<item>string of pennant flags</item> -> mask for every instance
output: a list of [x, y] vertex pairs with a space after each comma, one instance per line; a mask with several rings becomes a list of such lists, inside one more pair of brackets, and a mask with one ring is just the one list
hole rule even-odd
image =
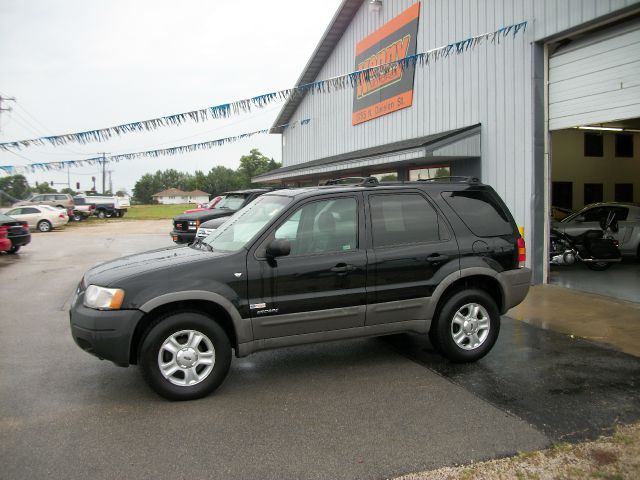
[[418, 66], [426, 66], [431, 63], [455, 54], [460, 54], [474, 48], [484, 42], [498, 43], [509, 36], [514, 37], [520, 32], [526, 30], [527, 20], [489, 32], [474, 36], [423, 52], [414, 54], [394, 61], [336, 76], [269, 93], [188, 112], [179, 113], [147, 120], [132, 122], [100, 129], [20, 140], [0, 143], [0, 150], [18, 149], [34, 146], [58, 146], [74, 143], [82, 144], [106, 141], [114, 137], [134, 132], [150, 131], [165, 127], [182, 125], [188, 122], [198, 123], [213, 119], [225, 118], [242, 113], [250, 112], [252, 108], [262, 108], [276, 101], [283, 101], [296, 96], [305, 94], [328, 93], [334, 90], [356, 87], [360, 82], [367, 81], [372, 77], [396, 67], [402, 69]]
[[233, 136], [202, 142], [159, 149], [128, 153], [88, 158], [84, 159], [34, 163], [27, 165], [0, 165], [0, 170], [4, 171], [6, 174], [13, 175], [17, 173], [32, 173], [38, 171], [63, 170], [68, 168], [79, 167], [90, 165], [99, 165], [105, 162], [116, 162], [141, 158], [155, 158], [165, 156], [169, 156], [209, 149], [232, 143], [258, 135], [270, 133], [276, 128], [288, 129], [306, 125], [310, 123], [311, 119], [307, 118], [302, 120], [280, 125], [276, 127], [252, 131]]

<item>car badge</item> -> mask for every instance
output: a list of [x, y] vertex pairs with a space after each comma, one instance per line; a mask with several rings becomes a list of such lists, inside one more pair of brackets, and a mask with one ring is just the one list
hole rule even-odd
[[235, 277], [240, 278], [242, 274], [242, 273], [234, 273]]

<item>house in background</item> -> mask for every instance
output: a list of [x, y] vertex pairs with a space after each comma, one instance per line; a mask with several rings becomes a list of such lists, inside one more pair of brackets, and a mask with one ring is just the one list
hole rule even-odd
[[164, 204], [177, 204], [190, 203], [199, 204], [209, 202], [209, 194], [200, 190], [185, 192], [175, 188], [171, 188], [152, 195], [152, 197], [157, 203]]

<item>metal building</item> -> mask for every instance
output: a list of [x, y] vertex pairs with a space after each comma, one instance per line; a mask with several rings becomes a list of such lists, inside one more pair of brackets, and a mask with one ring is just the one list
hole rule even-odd
[[[401, 20], [417, 10], [415, 49], [419, 53], [507, 25], [527, 21], [526, 31], [497, 45], [481, 45], [462, 54], [443, 58], [424, 67], [415, 67], [411, 106], [359, 122], [355, 116], [354, 89], [348, 88], [327, 93], [290, 97], [273, 126], [310, 118], [309, 125], [281, 130], [283, 167], [258, 177], [254, 181], [295, 185], [317, 184], [319, 180], [344, 176], [377, 174], [382, 177], [405, 179], [432, 176], [444, 168], [452, 175], [474, 175], [495, 188], [508, 205], [519, 225], [524, 227], [535, 282], [544, 281], [547, 271], [546, 242], [551, 204], [551, 131], [640, 118], [640, 2], [631, 0], [419, 0], [343, 0], [298, 80], [298, 85], [357, 70], [361, 49], [384, 47], [384, 33], [395, 29], [403, 35], [412, 33]], [[639, 201], [640, 182], [635, 186], [634, 201]]]

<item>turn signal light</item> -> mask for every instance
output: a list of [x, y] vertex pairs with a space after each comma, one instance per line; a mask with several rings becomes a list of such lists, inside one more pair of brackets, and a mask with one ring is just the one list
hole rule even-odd
[[526, 250], [525, 241], [521, 236], [517, 241], [518, 253], [518, 257], [519, 267], [524, 267], [524, 265], [526, 261]]

